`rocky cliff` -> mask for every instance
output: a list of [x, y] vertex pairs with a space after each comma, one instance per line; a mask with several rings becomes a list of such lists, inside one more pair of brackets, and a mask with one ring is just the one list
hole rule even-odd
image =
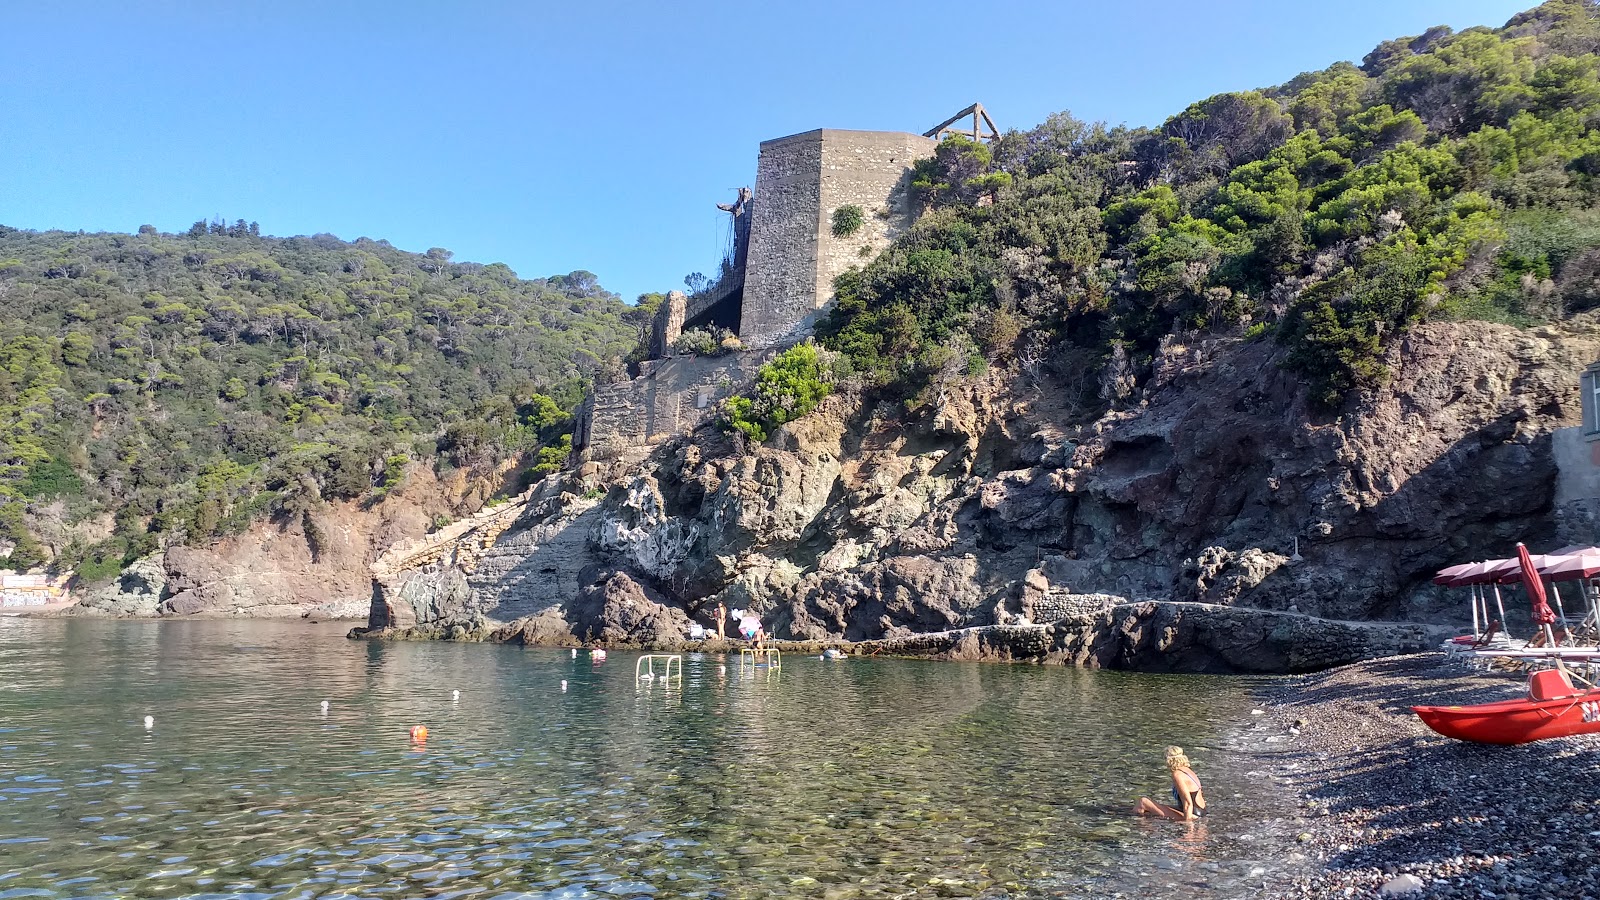
[[296, 616], [307, 614], [330, 618], [364, 618], [370, 610], [372, 590], [371, 566], [381, 553], [423, 544], [435, 521], [480, 509], [505, 472], [481, 473], [454, 470], [442, 478], [429, 467], [412, 464], [400, 486], [375, 503], [371, 499], [325, 504], [313, 517], [318, 540], [308, 540], [302, 520], [257, 522], [243, 533], [204, 548], [177, 546], [134, 562], [111, 584], [89, 589], [72, 614], [124, 616], [208, 615], [213, 616]]
[[1221, 339], [1164, 348], [1140, 390], [1118, 407], [1090, 419], [1061, 404], [1051, 385], [998, 371], [951, 388], [919, 409], [839, 395], [762, 446], [742, 450], [710, 428], [657, 448], [644, 459], [595, 464], [539, 485], [494, 541], [472, 541], [449, 562], [385, 572], [374, 594], [371, 624], [377, 628], [463, 621], [493, 624], [544, 614], [543, 623], [576, 618], [577, 597], [621, 572], [658, 593], [663, 604], [706, 623], [715, 603], [755, 610], [779, 638], [862, 641], [983, 625], [1046, 624], [1077, 615], [1084, 595], [1198, 602], [1346, 620], [1441, 621], [1459, 617], [1459, 601], [1427, 583], [1436, 568], [1477, 555], [1502, 552], [1517, 539], [1545, 545], [1556, 539], [1550, 432], [1578, 420], [1577, 373], [1600, 352], [1600, 331], [1582, 322], [1527, 331], [1496, 325], [1439, 323], [1417, 328], [1390, 348], [1388, 384], [1329, 416], [1313, 411], [1270, 340]]

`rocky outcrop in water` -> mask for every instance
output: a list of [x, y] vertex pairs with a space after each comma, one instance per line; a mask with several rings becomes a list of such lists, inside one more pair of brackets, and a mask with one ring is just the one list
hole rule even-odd
[[624, 573], [611, 573], [598, 583], [585, 587], [567, 606], [567, 614], [574, 636], [583, 641], [615, 646], [649, 647], [670, 646], [682, 641], [689, 629], [689, 618], [683, 610], [669, 605], [659, 596]]
[[[1548, 544], [1553, 540], [1551, 430], [1577, 421], [1576, 374], [1600, 352], [1592, 326], [1534, 329], [1444, 323], [1419, 327], [1390, 349], [1388, 384], [1330, 416], [1309, 409], [1298, 383], [1279, 368], [1275, 344], [1225, 339], [1164, 348], [1140, 389], [1117, 408], [1092, 417], [1063, 403], [1051, 385], [1000, 372], [947, 387], [939, 401], [916, 409], [836, 395], [814, 414], [784, 427], [766, 446], [741, 450], [710, 428], [658, 448], [643, 460], [604, 462], [539, 486], [501, 537], [466, 559], [473, 611], [502, 623], [540, 615], [573, 623], [573, 599], [594, 586], [594, 572], [623, 572], [690, 616], [720, 601], [757, 612], [777, 636], [809, 640], [877, 640], [969, 627], [1051, 623], [1087, 613], [1081, 597], [1190, 599], [1233, 610], [1184, 627], [1162, 618], [1167, 607], [1125, 603], [1116, 628], [1138, 652], [1062, 651], [1058, 660], [1159, 668], [1199, 647], [1221, 653], [1204, 634], [1238, 635], [1228, 668], [1253, 671], [1298, 669], [1340, 656], [1313, 640], [1297, 656], [1253, 635], [1286, 622], [1267, 612], [1301, 613], [1329, 620], [1440, 620], [1458, 616], [1458, 601], [1426, 583], [1434, 569], [1479, 554], [1500, 552], [1517, 540]], [[1340, 641], [1368, 639], [1339, 626]]]

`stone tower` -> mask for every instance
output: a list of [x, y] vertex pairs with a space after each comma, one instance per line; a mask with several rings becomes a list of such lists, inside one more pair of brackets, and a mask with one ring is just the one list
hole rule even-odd
[[[917, 160], [933, 155], [935, 139], [906, 133], [821, 129], [764, 142], [760, 146], [739, 336], [746, 347], [762, 349], [784, 346], [809, 336], [819, 316], [833, 301], [833, 280], [852, 265], [863, 265], [915, 221], [916, 213], [909, 190], [911, 167]], [[861, 210], [860, 226], [847, 234], [837, 234], [833, 226], [835, 211], [853, 205]]]

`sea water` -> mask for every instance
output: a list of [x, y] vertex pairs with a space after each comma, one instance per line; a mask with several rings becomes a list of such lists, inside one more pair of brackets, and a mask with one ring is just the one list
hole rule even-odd
[[[472, 644], [351, 642], [342, 627], [279, 621], [131, 621], [0, 619], [0, 897], [305, 898], [1209, 897], [1253, 897], [1286, 872], [1271, 835], [1286, 805], [1235, 733], [1249, 718], [1249, 684], [1230, 678], [1135, 675], [1033, 666], [785, 656], [779, 669], [742, 667], [738, 656], [685, 656], [681, 679], [638, 681], [634, 654], [614, 652], [600, 665], [566, 651]], [[1128, 813], [1138, 794], [1166, 795], [1165, 745], [1185, 745], [1204, 781], [1213, 814], [1198, 826], [1137, 820]]]

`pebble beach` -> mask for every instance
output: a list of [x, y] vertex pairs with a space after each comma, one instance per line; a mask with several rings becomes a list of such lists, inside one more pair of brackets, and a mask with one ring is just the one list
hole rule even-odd
[[1272, 777], [1300, 798], [1296, 842], [1310, 865], [1282, 894], [1294, 898], [1354, 898], [1400, 896], [1423, 898], [1600, 898], [1600, 735], [1562, 738], [1513, 747], [1485, 746], [1447, 739], [1428, 730], [1408, 708], [1416, 704], [1473, 704], [1523, 696], [1526, 674], [1472, 671], [1435, 653], [1376, 660], [1276, 683], [1265, 689], [1260, 713], [1247, 729], [1254, 739], [1270, 746]]

